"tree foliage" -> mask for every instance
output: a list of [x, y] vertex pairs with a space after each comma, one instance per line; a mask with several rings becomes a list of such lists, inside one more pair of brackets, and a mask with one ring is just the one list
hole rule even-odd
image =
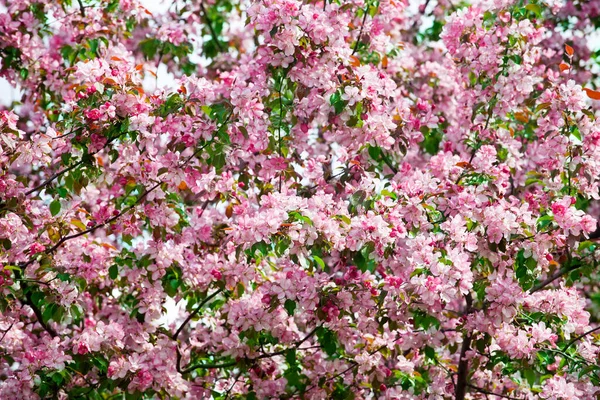
[[137, 0], [0, 0], [0, 75], [20, 91], [19, 99], [0, 113], [0, 399], [234, 399], [295, 398], [299, 399], [424, 398], [595, 399], [600, 389], [597, 217], [600, 210], [600, 126], [594, 101], [600, 99], [595, 87], [598, 56], [585, 39], [600, 26], [598, 1], [519, 0], [427, 1], [414, 5], [405, 0], [249, 0], [173, 1], [153, 13]]

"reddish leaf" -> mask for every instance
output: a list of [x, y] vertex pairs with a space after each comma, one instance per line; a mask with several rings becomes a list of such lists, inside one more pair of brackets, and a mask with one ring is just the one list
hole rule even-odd
[[600, 92], [596, 91], [586, 88], [584, 88], [588, 97], [595, 100], [600, 100]]
[[570, 46], [567, 44], [565, 44], [565, 50], [568, 56], [571, 57], [572, 57], [574, 53], [574, 49]]

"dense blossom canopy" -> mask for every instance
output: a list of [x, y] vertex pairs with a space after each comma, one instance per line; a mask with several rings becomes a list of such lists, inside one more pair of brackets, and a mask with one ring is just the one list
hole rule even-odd
[[395, 399], [594, 399], [600, 391], [599, 343], [600, 293], [596, 218], [600, 215], [600, 122], [596, 117], [596, 56], [587, 40], [600, 23], [600, 0], [445, 0], [413, 2], [406, 0], [176, 0], [151, 13], [140, 0], [0, 0], [0, 75], [19, 92], [18, 101], [0, 110], [0, 399], [198, 399], [202, 398]]

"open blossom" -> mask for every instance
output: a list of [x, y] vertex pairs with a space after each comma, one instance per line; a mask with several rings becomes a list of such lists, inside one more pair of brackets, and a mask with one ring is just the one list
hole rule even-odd
[[108, 72], [108, 64], [101, 59], [92, 59], [94, 60], [79, 61], [75, 66], [75, 76], [80, 79], [81, 82], [84, 83], [92, 84]]
[[361, 99], [360, 96], [360, 89], [356, 87], [351, 86], [347, 86], [344, 88], [344, 92], [341, 97], [345, 100], [348, 101], [348, 106], [352, 106]]
[[[560, 399], [569, 400], [581, 399], [584, 394], [583, 390], [577, 388], [576, 384], [567, 381], [565, 377], [555, 376], [544, 382], [543, 390], [539, 397], [549, 400], [556, 400]], [[592, 395], [590, 392], [588, 395]]]
[[596, 228], [597, 220], [584, 212], [573, 207], [575, 199], [567, 196], [557, 201], [551, 205], [552, 213], [557, 224], [566, 231], [576, 235], [582, 232], [586, 234], [593, 232]]

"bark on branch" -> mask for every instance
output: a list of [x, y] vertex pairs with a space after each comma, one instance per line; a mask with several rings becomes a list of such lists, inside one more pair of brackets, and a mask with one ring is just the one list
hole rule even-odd
[[[465, 357], [467, 352], [470, 348], [472, 338], [472, 334], [470, 332], [466, 332], [464, 336], [461, 348], [460, 357], [458, 366], [457, 381], [455, 387], [455, 400], [464, 400], [466, 393], [468, 373], [469, 371], [469, 362]], [[465, 296], [466, 300], [466, 315], [470, 312], [472, 305], [472, 297], [470, 293]]]

